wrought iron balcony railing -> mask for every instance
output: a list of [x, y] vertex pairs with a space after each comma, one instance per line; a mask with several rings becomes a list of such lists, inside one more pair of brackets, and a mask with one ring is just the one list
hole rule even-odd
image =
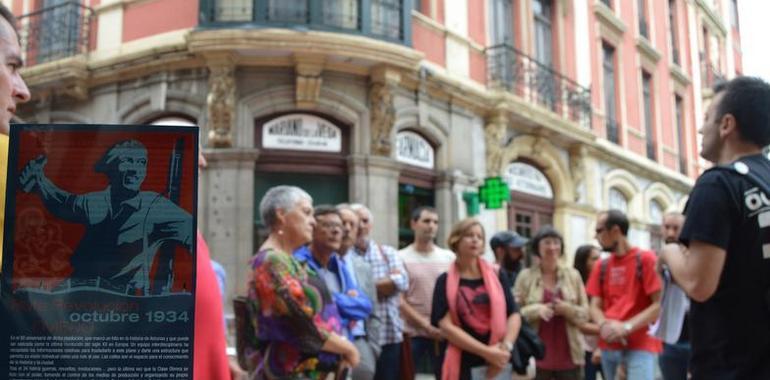
[[703, 88], [712, 88], [719, 83], [725, 81], [726, 79], [725, 75], [720, 72], [715, 66], [710, 63], [702, 62], [701, 66], [702, 68], [702, 76], [701, 76]]
[[91, 8], [80, 5], [78, 1], [70, 1], [53, 6], [41, 9], [31, 13], [20, 16], [18, 20], [20, 27], [19, 34], [22, 53], [27, 65], [39, 64], [69, 57], [87, 52], [91, 36], [91, 29], [93, 22], [93, 12]]
[[411, 20], [412, 0], [200, 0], [200, 26], [205, 27], [270, 27], [308, 29], [366, 35], [375, 38], [407, 45], [411, 45]]
[[486, 49], [488, 69], [488, 86], [492, 88], [502, 88], [518, 96], [547, 108], [587, 129], [591, 128], [592, 111], [590, 89], [581, 86], [574, 81], [559, 73], [550, 67], [508, 45], [497, 45]]

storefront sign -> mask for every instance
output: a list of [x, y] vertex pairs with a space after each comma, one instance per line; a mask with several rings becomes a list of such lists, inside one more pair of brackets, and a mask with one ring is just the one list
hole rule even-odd
[[427, 140], [418, 134], [410, 131], [402, 131], [397, 134], [397, 146], [396, 157], [398, 161], [423, 168], [434, 169], [434, 150]]
[[508, 185], [511, 190], [533, 195], [549, 199], [553, 199], [553, 192], [550, 183], [542, 172], [533, 166], [522, 162], [516, 162], [509, 165], [504, 172], [504, 177]]
[[341, 152], [342, 143], [341, 130], [329, 122], [319, 117], [306, 114], [293, 114], [280, 117], [265, 123], [262, 129], [262, 148], [271, 149], [328, 152]]
[[148, 379], [193, 378], [193, 347], [196, 270], [196, 216], [198, 128], [165, 126], [17, 125], [11, 130], [6, 195], [0, 312], [0, 379], [10, 380], [107, 378]]

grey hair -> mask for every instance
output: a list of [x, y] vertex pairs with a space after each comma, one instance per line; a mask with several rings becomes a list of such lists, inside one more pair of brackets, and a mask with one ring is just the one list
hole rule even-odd
[[312, 204], [312, 198], [307, 192], [300, 188], [295, 186], [280, 185], [271, 188], [267, 191], [260, 202], [259, 209], [262, 220], [266, 227], [273, 229], [277, 221], [277, 210], [280, 209], [287, 212], [292, 210], [301, 199], [308, 199]]
[[350, 204], [350, 208], [355, 211], [357, 212], [362, 210], [366, 212], [368, 214], [369, 218], [369, 222], [373, 224], [373, 215], [370, 209], [366, 206], [360, 203], [352, 203], [354, 204]]

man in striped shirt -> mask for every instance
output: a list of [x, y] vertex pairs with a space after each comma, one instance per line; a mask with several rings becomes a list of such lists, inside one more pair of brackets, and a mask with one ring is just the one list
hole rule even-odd
[[350, 206], [359, 216], [359, 229], [354, 252], [370, 264], [375, 283], [377, 295], [376, 312], [380, 319], [381, 324], [380, 331], [381, 352], [377, 362], [375, 380], [398, 379], [400, 360], [400, 354], [403, 337], [403, 324], [399, 310], [400, 293], [406, 290], [408, 286], [408, 278], [404, 267], [394, 248], [378, 244], [370, 238], [373, 225], [373, 218], [371, 212], [366, 206], [359, 204], [354, 204]]

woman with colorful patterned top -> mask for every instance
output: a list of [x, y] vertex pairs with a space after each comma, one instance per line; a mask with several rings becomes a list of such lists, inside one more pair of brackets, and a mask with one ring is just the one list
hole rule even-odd
[[359, 355], [354, 345], [340, 335], [341, 329], [340, 317], [324, 281], [311, 270], [293, 258], [291, 252], [310, 241], [315, 223], [313, 215], [312, 198], [302, 189], [291, 186], [276, 186], [267, 191], [260, 204], [260, 213], [263, 221], [270, 230], [269, 236], [252, 260], [253, 273], [249, 288], [249, 297], [254, 308], [254, 321], [258, 344], [258, 349], [249, 360], [254, 365], [252, 379], [313, 379], [324, 378], [328, 373], [359, 364]]

